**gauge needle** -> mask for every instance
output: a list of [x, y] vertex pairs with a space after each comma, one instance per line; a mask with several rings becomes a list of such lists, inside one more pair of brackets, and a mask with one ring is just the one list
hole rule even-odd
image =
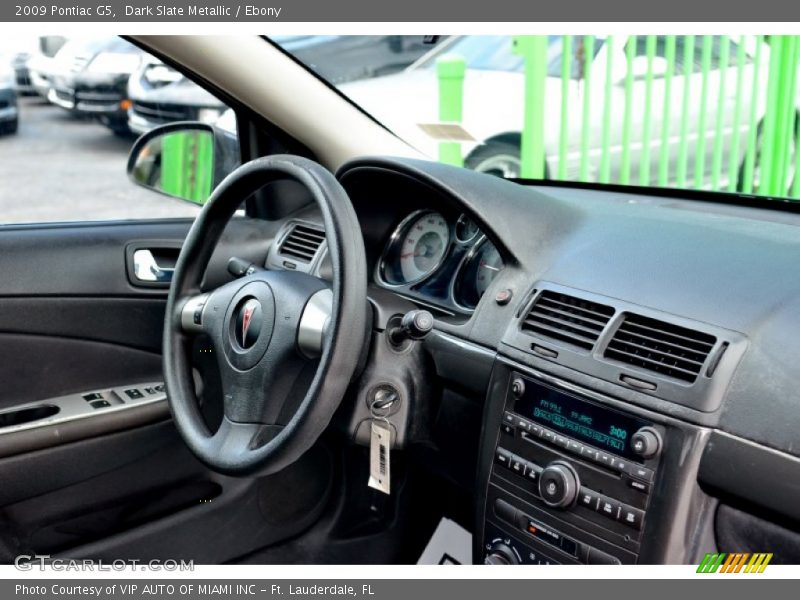
[[500, 268], [492, 266], [482, 261], [479, 265], [480, 267], [488, 269], [494, 271], [500, 271]]

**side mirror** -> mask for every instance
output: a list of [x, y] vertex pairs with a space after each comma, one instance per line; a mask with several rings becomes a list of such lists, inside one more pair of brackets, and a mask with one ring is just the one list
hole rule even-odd
[[198, 122], [177, 122], [158, 127], [142, 135], [132, 146], [128, 160], [127, 171], [130, 178], [134, 183], [169, 196], [201, 205], [205, 203], [216, 186], [238, 163], [238, 148], [235, 137], [206, 124]]

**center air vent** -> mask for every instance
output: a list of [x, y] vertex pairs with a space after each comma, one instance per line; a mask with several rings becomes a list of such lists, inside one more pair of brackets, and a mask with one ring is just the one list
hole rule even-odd
[[605, 357], [687, 382], [693, 383], [701, 371], [716, 341], [715, 337], [711, 335], [631, 313], [627, 313], [605, 351]]
[[282, 242], [277, 253], [285, 257], [291, 258], [303, 263], [310, 263], [313, 259], [322, 243], [325, 239], [325, 235], [324, 231], [302, 224], [296, 224]]
[[592, 349], [604, 328], [616, 311], [611, 307], [565, 294], [544, 290], [539, 296], [524, 319], [521, 325], [523, 331], [569, 343], [588, 350]]

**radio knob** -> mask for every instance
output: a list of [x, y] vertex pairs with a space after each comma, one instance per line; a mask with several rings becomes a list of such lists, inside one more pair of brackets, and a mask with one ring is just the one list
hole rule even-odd
[[520, 562], [516, 554], [512, 548], [503, 543], [494, 543], [484, 559], [484, 564], [491, 565], [516, 565]]
[[567, 508], [575, 502], [580, 488], [580, 484], [578, 476], [574, 469], [567, 463], [558, 461], [550, 464], [542, 471], [539, 481], [539, 492], [542, 499], [547, 505], [557, 508]]
[[637, 455], [645, 459], [653, 458], [659, 454], [662, 446], [662, 442], [660, 433], [652, 427], [643, 427], [636, 432], [631, 438], [631, 449]]

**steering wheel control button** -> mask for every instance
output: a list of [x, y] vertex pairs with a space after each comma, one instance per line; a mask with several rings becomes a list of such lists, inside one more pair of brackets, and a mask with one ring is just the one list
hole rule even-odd
[[632, 451], [637, 455], [645, 459], [653, 458], [659, 454], [662, 444], [661, 435], [657, 430], [651, 427], [643, 427], [634, 433], [630, 443]]
[[509, 288], [498, 291], [495, 296], [495, 301], [498, 305], [503, 306], [507, 305], [511, 300], [513, 296], [513, 291]]
[[578, 475], [571, 466], [563, 462], [553, 462], [543, 470], [539, 479], [539, 492], [542, 499], [547, 505], [557, 508], [566, 508], [572, 505], [576, 500], [580, 486]]

